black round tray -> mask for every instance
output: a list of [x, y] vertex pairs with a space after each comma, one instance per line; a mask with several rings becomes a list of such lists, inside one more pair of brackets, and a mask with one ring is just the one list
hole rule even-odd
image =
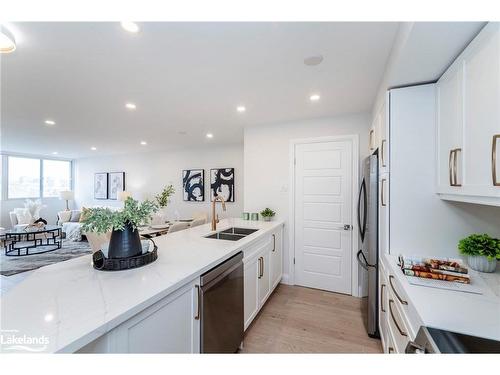
[[98, 251], [93, 254], [93, 267], [98, 270], [107, 271], [117, 271], [138, 268], [153, 262], [158, 258], [157, 251], [157, 247], [155, 243], [150, 239], [153, 244], [153, 250], [143, 254], [134, 257], [124, 258], [114, 258], [110, 259], [106, 258], [101, 250]]

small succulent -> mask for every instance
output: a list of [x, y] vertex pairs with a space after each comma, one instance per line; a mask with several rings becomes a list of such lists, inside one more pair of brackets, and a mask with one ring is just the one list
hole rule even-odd
[[260, 212], [261, 216], [264, 217], [271, 217], [275, 216], [276, 213], [272, 210], [269, 208], [265, 208], [264, 210]]
[[500, 240], [495, 238], [490, 237], [488, 234], [473, 234], [460, 240], [458, 246], [459, 252], [464, 255], [471, 256], [484, 256], [489, 259], [487, 260], [500, 259]]

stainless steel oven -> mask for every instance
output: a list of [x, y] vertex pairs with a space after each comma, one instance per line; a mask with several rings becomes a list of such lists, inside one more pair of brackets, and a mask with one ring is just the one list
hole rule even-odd
[[244, 325], [244, 318], [243, 261], [243, 253], [241, 252], [234, 256], [201, 276], [201, 353], [233, 353], [237, 351], [243, 339]]

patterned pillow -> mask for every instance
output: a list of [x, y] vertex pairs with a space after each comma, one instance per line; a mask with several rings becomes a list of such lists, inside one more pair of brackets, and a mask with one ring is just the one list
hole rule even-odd
[[59, 212], [58, 213], [59, 221], [62, 223], [69, 222], [71, 218], [71, 211], [61, 211]]
[[79, 210], [74, 210], [72, 211], [71, 212], [71, 216], [69, 221], [72, 222], [80, 222], [81, 215], [81, 211]]
[[26, 225], [31, 223], [32, 217], [28, 209], [24, 208], [16, 208], [14, 211], [15, 214], [18, 222], [18, 225]]
[[79, 222], [83, 222], [86, 218], [88, 214], [89, 209], [84, 207], [82, 207], [81, 213], [80, 215]]

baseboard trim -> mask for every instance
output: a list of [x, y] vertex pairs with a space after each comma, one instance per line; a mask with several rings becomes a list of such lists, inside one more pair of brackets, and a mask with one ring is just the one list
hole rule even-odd
[[283, 274], [280, 282], [282, 284], [291, 285], [289, 281], [289, 275], [287, 274]]

